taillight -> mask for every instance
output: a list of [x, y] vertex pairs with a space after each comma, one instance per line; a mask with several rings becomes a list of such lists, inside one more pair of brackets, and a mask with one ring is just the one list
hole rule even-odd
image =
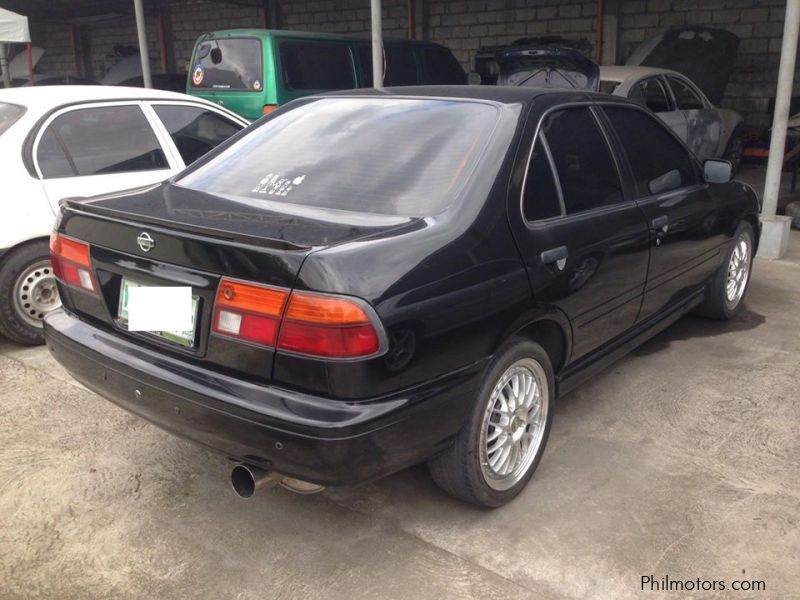
[[212, 328], [216, 333], [268, 346], [275, 346], [280, 320], [289, 291], [269, 287], [223, 279], [219, 286], [216, 297]]
[[306, 292], [296, 292], [266, 286], [222, 279], [216, 297], [212, 328], [215, 333], [299, 354], [338, 359], [362, 358], [378, 354], [382, 348], [381, 339], [382, 328], [372, 308], [364, 302], [354, 298]]
[[262, 108], [262, 115], [266, 115], [270, 114], [276, 110], [277, 110], [278, 106], [279, 105], [273, 104], [265, 104]]
[[53, 232], [50, 238], [51, 261], [55, 276], [64, 283], [92, 293], [97, 294], [97, 288], [91, 268], [89, 245]]

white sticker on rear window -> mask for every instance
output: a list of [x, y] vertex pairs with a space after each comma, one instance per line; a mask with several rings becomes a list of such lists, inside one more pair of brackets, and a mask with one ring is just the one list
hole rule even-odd
[[278, 174], [269, 173], [263, 178], [259, 182], [252, 190], [253, 193], [265, 195], [278, 196], [286, 197], [293, 188], [302, 184], [306, 177], [305, 174], [293, 177], [283, 177]]

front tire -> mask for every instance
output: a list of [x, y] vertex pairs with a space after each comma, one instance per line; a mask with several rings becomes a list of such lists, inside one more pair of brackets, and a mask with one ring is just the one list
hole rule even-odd
[[725, 151], [722, 158], [729, 161], [732, 167], [732, 174], [735, 175], [738, 171], [741, 165], [744, 147], [744, 137], [740, 128], [737, 128], [733, 133], [729, 140]]
[[15, 342], [26, 345], [41, 345], [44, 341], [42, 320], [46, 313], [60, 306], [60, 301], [50, 261], [49, 247], [47, 241], [36, 241], [22, 246], [10, 252], [4, 259], [0, 269], [0, 333]]
[[513, 339], [500, 350], [489, 366], [467, 423], [457, 436], [452, 446], [429, 461], [429, 469], [434, 480], [443, 490], [464, 501], [484, 507], [500, 507], [520, 493], [532, 476], [543, 454], [552, 424], [555, 395], [555, 380], [549, 357], [542, 347], [533, 341], [522, 339]]
[[746, 222], [742, 222], [738, 227], [734, 235], [724, 261], [717, 271], [706, 291], [706, 297], [698, 312], [703, 315], [714, 319], [725, 320], [733, 318], [741, 309], [746, 291], [750, 281], [754, 251], [754, 232], [752, 226]]

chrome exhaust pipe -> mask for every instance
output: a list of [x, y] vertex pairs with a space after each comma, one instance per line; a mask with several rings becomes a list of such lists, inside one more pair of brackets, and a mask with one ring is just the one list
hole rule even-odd
[[235, 492], [239, 497], [247, 499], [252, 497], [257, 489], [265, 488], [278, 483], [281, 477], [273, 473], [254, 466], [242, 463], [235, 466], [231, 472], [231, 484]]
[[242, 463], [235, 466], [231, 472], [231, 484], [236, 494], [242, 498], [250, 498], [255, 494], [256, 490], [266, 488], [277, 484], [291, 491], [301, 494], [314, 494], [323, 490], [324, 486], [300, 480], [261, 469], [249, 464]]

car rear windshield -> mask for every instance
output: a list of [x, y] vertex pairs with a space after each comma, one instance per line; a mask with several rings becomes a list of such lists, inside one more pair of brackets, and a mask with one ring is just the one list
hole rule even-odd
[[0, 136], [8, 129], [24, 114], [25, 110], [23, 107], [17, 105], [5, 103], [0, 103]]
[[499, 112], [493, 105], [470, 101], [386, 98], [322, 98], [277, 115], [208, 162], [177, 180], [178, 185], [279, 211], [297, 214], [299, 208], [306, 208], [411, 217], [438, 214], [453, 203], [468, 176], [474, 169], [497, 121]]
[[253, 38], [226, 38], [224, 39], [212, 39], [201, 42], [196, 49], [189, 78], [191, 87], [197, 89], [232, 90], [243, 90], [260, 91], [264, 84], [262, 72], [262, 49], [260, 40]]

